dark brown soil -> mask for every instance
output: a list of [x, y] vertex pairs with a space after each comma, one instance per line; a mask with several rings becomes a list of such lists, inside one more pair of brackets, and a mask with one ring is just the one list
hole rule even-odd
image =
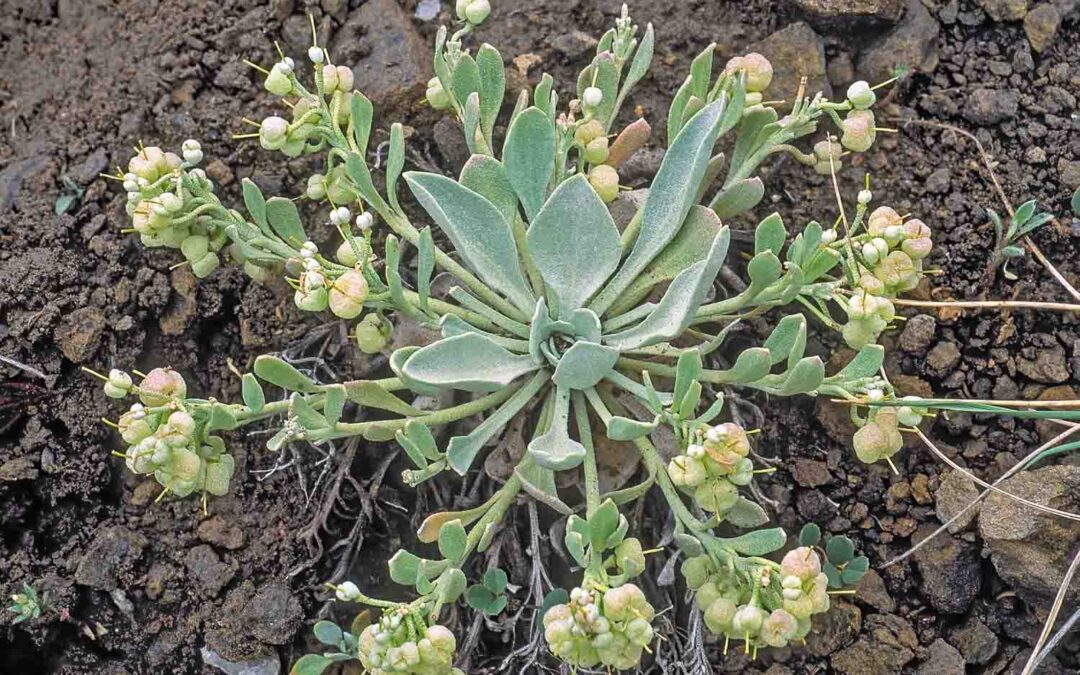
[[[440, 504], [474, 501], [487, 484], [446, 484], [414, 494], [401, 488], [390, 446], [340, 446], [326, 463], [316, 451], [299, 449], [285, 469], [261, 447], [266, 436], [235, 434], [228, 440], [239, 463], [231, 495], [210, 502], [207, 516], [196, 500], [155, 502], [156, 485], [135, 480], [109, 452], [120, 442], [99, 420], [119, 410], [79, 368], [176, 366], [199, 396], [237, 397], [229, 362], [244, 370], [257, 354], [286, 348], [324, 357], [337, 374], [357, 374], [383, 365], [360, 358], [336, 323], [325, 330], [295, 310], [284, 288], [263, 288], [230, 267], [197, 284], [171, 251], [147, 250], [126, 234], [122, 191], [97, 175], [126, 161], [137, 141], [176, 148], [188, 136], [202, 140], [213, 179], [239, 204], [239, 179], [251, 176], [269, 193], [294, 195], [313, 165], [308, 159], [287, 163], [229, 135], [274, 109], [241, 59], [272, 63], [275, 40], [299, 59], [310, 11], [340, 61], [358, 68], [358, 87], [382, 91], [382, 120], [409, 122], [413, 155], [451, 172], [462, 157], [448, 124], [417, 105], [430, 55], [426, 50], [438, 22], [411, 19], [418, 3], [407, 0], [401, 13], [390, 0], [156, 1], [0, 0], [0, 354], [27, 367], [0, 364], [0, 591], [9, 595], [26, 581], [49, 595], [43, 617], [0, 631], [0, 673], [211, 673], [200, 652], [207, 648], [233, 661], [277, 654], [285, 665], [305, 651], [312, 621], [330, 612], [318, 585], [349, 576], [367, 585], [384, 583], [384, 562], [395, 548], [410, 545], [417, 519]], [[1020, 23], [994, 23], [971, 1], [928, 4], [940, 33], [937, 68], [903, 78], [888, 109], [892, 116], [954, 123], [977, 134], [998, 162], [997, 175], [1014, 204], [1035, 197], [1042, 208], [1063, 214], [1080, 175], [1078, 23], [1068, 18], [1048, 50], [1032, 53]], [[1010, 593], [970, 533], [930, 547], [924, 556], [871, 577], [853, 603], [843, 602], [808, 650], [768, 655], [754, 664], [707, 647], [723, 672], [898, 672], [918, 667], [939, 637], [969, 648], [986, 674], [1020, 668], [1041, 627], [1035, 611]], [[855, 462], [836, 412], [812, 401], [754, 398], [766, 415], [758, 451], [785, 460], [766, 488], [789, 532], [809, 520], [853, 537], [875, 565], [907, 549], [921, 526], [937, 524], [933, 503], [943, 466], [916, 446], [899, 456], [899, 475]], [[994, 242], [984, 207], [1001, 209], [971, 141], [941, 130], [911, 125], [841, 174], [841, 189], [852, 196], [869, 170], [876, 198], [924, 219], [934, 229], [936, 275], [922, 297], [1070, 299], [1031, 259], [1010, 265], [1021, 281], [980, 285]], [[1080, 370], [1080, 333], [1068, 315], [1024, 311], [919, 318], [901, 341], [890, 335], [890, 374], [904, 391], [985, 398], [1034, 398], [1053, 385], [1074, 386]], [[786, 3], [655, 0], [631, 6], [637, 21], [657, 23], [655, 68], [631, 100], [658, 130], [692, 56], [713, 40], [724, 59], [797, 19]], [[565, 87], [592, 51], [576, 31], [597, 36], [611, 24], [618, 2], [501, 1], [479, 35], [510, 58], [531, 52], [541, 59], [525, 76], [532, 82], [546, 69]], [[931, 435], [986, 480], [996, 477], [1041, 442], [1034, 423], [959, 414], [936, 422]], [[836, 217], [831, 184], [783, 162], [767, 171], [768, 197], [791, 226]], [[1062, 228], [1044, 227], [1034, 239], [1070, 280], [1079, 274], [1076, 221], [1062, 216]], [[883, 29], [839, 27], [824, 37], [832, 75], [851, 80], [851, 49], [875, 42]], [[528, 513], [522, 508], [510, 520], [498, 548], [515, 584], [527, 584]], [[486, 632], [468, 670], [483, 673], [509, 651], [509, 633]], [[648, 504], [637, 522], [655, 541], [667, 517], [658, 504]], [[1076, 643], [1060, 651], [1045, 672], [1076, 672]], [[54, 205], [75, 185], [82, 197], [67, 213], [55, 216]], [[826, 357], [839, 347], [834, 336], [819, 334], [811, 347]], [[685, 614], [681, 593], [653, 585], [654, 599], [668, 597]], [[764, 321], [740, 334], [746, 344], [767, 333]], [[990, 110], [977, 109], [979, 89], [991, 90]], [[333, 485], [341, 485], [339, 500], [326, 503]]]

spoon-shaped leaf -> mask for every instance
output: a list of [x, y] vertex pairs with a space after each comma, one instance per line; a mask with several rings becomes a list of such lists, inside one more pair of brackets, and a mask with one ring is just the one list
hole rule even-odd
[[591, 388], [609, 373], [618, 359], [619, 353], [615, 348], [585, 341], [577, 341], [562, 356], [554, 373], [553, 380], [557, 386], [578, 390]]
[[532, 440], [527, 447], [528, 455], [541, 467], [553, 470], [564, 470], [576, 467], [582, 462], [586, 454], [586, 448], [569, 436], [568, 427], [569, 408], [571, 391], [568, 387], [557, 387], [554, 410], [549, 430], [544, 434]]
[[403, 366], [402, 371], [406, 376], [419, 383], [441, 388], [450, 388], [475, 392], [491, 392], [507, 385], [520, 376], [537, 369], [539, 365], [529, 356], [513, 354], [490, 339], [475, 333], [467, 333], [444, 339], [422, 348], [410, 356]]
[[559, 317], [566, 318], [574, 310], [583, 306], [590, 296], [598, 290], [617, 267], [621, 256], [620, 236], [610, 213], [584, 175], [579, 174], [563, 182], [551, 195], [530, 225], [527, 235], [528, 250], [545, 283], [555, 294], [558, 299]]
[[544, 203], [549, 182], [554, 171], [555, 131], [551, 118], [537, 107], [530, 107], [522, 112], [515, 118], [508, 131], [503, 151], [503, 159], [508, 177], [516, 192], [525, 211], [527, 219], [531, 222]]

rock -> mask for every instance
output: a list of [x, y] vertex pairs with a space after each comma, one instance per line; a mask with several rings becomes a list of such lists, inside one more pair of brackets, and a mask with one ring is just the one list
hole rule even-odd
[[1023, 19], [1028, 10], [1029, 4], [1029, 0], [980, 0], [980, 4], [990, 17], [996, 21], [1015, 21]]
[[772, 34], [761, 41], [750, 45], [746, 51], [762, 53], [772, 63], [775, 75], [768, 89], [769, 98], [792, 100], [798, 88], [802, 76], [807, 78], [806, 90], [809, 95], [822, 90], [829, 95], [823, 40], [806, 22], [796, 22]]
[[965, 675], [965, 660], [958, 650], [939, 638], [930, 645], [926, 659], [922, 661], [916, 671], [914, 675]]
[[832, 479], [826, 462], [822, 461], [803, 458], [797, 458], [794, 463], [792, 473], [795, 480], [799, 485], [806, 487], [817, 487], [830, 483]]
[[[1066, 385], [1059, 385], [1046, 388], [1036, 399], [1040, 401], [1065, 400], [1076, 400], [1079, 396], [1073, 387]], [[1065, 431], [1060, 425], [1053, 421], [1049, 420], [1035, 420], [1035, 427], [1041, 443], [1046, 443]]]
[[220, 159], [216, 158], [208, 163], [205, 170], [208, 177], [217, 184], [223, 187], [227, 186], [234, 182], [235, 178], [234, 174], [229, 166]]
[[899, 337], [899, 345], [904, 351], [914, 354], [921, 354], [926, 351], [934, 337], [936, 330], [936, 320], [934, 316], [927, 314], [919, 314], [907, 320], [904, 328]]
[[1080, 188], [1080, 161], [1075, 161], [1061, 160], [1058, 166], [1060, 182], [1065, 187], [1072, 189]]
[[450, 116], [444, 116], [434, 125], [433, 136], [436, 146], [446, 163], [447, 168], [455, 175], [459, 173], [461, 168], [470, 157], [470, 152], [464, 137], [464, 133], [460, 122]]
[[959, 363], [961, 357], [961, 353], [958, 347], [955, 343], [948, 341], [942, 341], [937, 344], [929, 353], [926, 358], [925, 364], [928, 370], [940, 377], [947, 375], [953, 371]]
[[131, 572], [141, 557], [147, 542], [144, 537], [121, 526], [117, 526], [99, 530], [89, 548], [79, 563], [75, 573], [76, 584], [110, 592], [118, 587], [117, 582], [118, 578]]
[[99, 177], [99, 174], [105, 171], [108, 166], [108, 156], [104, 147], [100, 147], [88, 155], [80, 162], [69, 168], [68, 173], [69, 177], [78, 184], [83, 186], [88, 185]]
[[409, 17], [395, 0], [369, 0], [353, 13], [335, 34], [329, 51], [350, 66], [343, 54], [349, 54], [353, 59], [363, 56], [353, 66], [357, 82], [362, 84], [363, 92], [384, 115], [395, 108], [404, 109], [414, 107], [423, 96], [428, 79], [432, 76], [432, 53], [427, 41], [417, 33]]
[[580, 30], [575, 30], [560, 35], [551, 40], [550, 46], [554, 49], [570, 59], [577, 59], [596, 47], [598, 40], [592, 35]]
[[82, 363], [89, 359], [97, 349], [102, 336], [106, 327], [106, 319], [102, 309], [90, 306], [77, 309], [64, 317], [55, 330], [54, 337], [65, 357], [75, 363]]
[[218, 72], [213, 82], [216, 87], [234, 91], [244, 90], [252, 87], [251, 73], [254, 72], [252, 68], [238, 60], [225, 63]]
[[996, 635], [980, 620], [970, 616], [967, 621], [961, 626], [951, 630], [948, 636], [949, 642], [959, 650], [968, 664], [974, 665], [987, 664], [997, 652], [999, 645], [999, 641]]
[[198, 313], [198, 282], [191, 270], [189, 265], [176, 266], [169, 272], [170, 284], [175, 293], [171, 295], [169, 304], [159, 318], [159, 326], [165, 335], [179, 335], [183, 333], [191, 321], [195, 319]]
[[943, 194], [948, 192], [951, 184], [951, 175], [949, 170], [945, 168], [941, 168], [934, 171], [928, 176], [924, 184], [925, 189], [929, 192], [939, 194]]
[[234, 550], [244, 547], [244, 535], [242, 530], [228, 522], [221, 515], [215, 515], [197, 525], [197, 535], [200, 540], [229, 550]]
[[270, 581], [257, 588], [251, 581], [246, 581], [229, 592], [221, 609], [214, 617], [207, 633], [207, 647], [216, 652], [224, 659], [235, 662], [253, 660], [273, 654], [274, 650], [267, 645], [283, 645], [291, 640], [303, 621], [303, 613], [299, 602], [284, 583], [277, 581]]
[[[1075, 543], [1080, 539], [1080, 523], [1037, 511], [1001, 493], [992, 492], [983, 503], [979, 518], [980, 531], [997, 572], [1028, 603], [1037, 607], [1046, 607], [1058, 591], [1073, 556]], [[1058, 465], [1018, 473], [1001, 484], [1001, 489], [1011, 494], [1041, 505], [1072, 512], [1080, 511], [1080, 466]], [[1080, 585], [1073, 584], [1066, 598], [1066, 606], [1073, 606], [1080, 598]]]
[[[934, 608], [941, 612], [956, 614], [966, 611], [980, 590], [982, 578], [978, 548], [974, 545], [943, 532], [921, 547], [913, 556], [921, 578], [920, 589]], [[922, 525], [913, 538], [913, 543], [919, 543], [936, 529], [929, 525]]]
[[664, 156], [664, 149], [656, 147], [642, 149], [636, 152], [619, 167], [620, 183], [627, 185], [643, 182], [650, 181], [659, 168]]
[[817, 614], [812, 617], [813, 628], [806, 638], [806, 649], [815, 656], [825, 657], [849, 645], [859, 634], [862, 624], [862, 612], [853, 604], [843, 601], [834, 601], [828, 612]]
[[907, 9], [903, 20], [891, 31], [865, 49], [858, 60], [857, 71], [860, 77], [872, 83], [882, 82], [897, 75], [898, 69], [931, 73], [938, 65], [938, 39], [941, 26], [919, 0], [906, 0]]
[[1034, 381], [1047, 384], [1057, 384], [1067, 381], [1070, 376], [1066, 360], [1065, 350], [1060, 344], [1054, 343], [1049, 346], [1035, 349], [1033, 358], [1025, 358], [1019, 355], [1015, 361], [1016, 368], [1022, 374]]
[[883, 580], [876, 570], [870, 569], [862, 578], [857, 585], [855, 599], [883, 613], [892, 613], [895, 609], [895, 602], [888, 593]]
[[940, 521], [944, 523], [963, 512], [956, 521], [949, 526], [949, 532], [956, 533], [967, 529], [978, 515], [981, 504], [976, 503], [965, 511], [964, 509], [975, 502], [979, 495], [980, 491], [972, 480], [959, 471], [950, 470], [943, 475], [939, 486], [934, 496], [936, 513]]
[[39, 471], [33, 459], [29, 455], [8, 460], [0, 466], [0, 482], [13, 482], [27, 480], [35, 480], [39, 475]]
[[852, 646], [833, 655], [830, 662], [837, 672], [853, 675], [900, 673], [904, 666], [914, 658], [918, 642], [916, 635], [909, 622], [894, 614], [879, 615], [875, 614], [867, 617], [865, 621], [865, 630], [861, 638]]
[[904, 11], [904, 0], [788, 0], [789, 4], [815, 28], [824, 31], [835, 30], [840, 32], [893, 24], [899, 21]]
[[280, 658], [275, 654], [260, 659], [237, 662], [228, 661], [212, 650], [204, 646], [201, 650], [201, 655], [204, 663], [213, 667], [229, 675], [278, 675], [281, 671]]
[[979, 87], [972, 91], [968, 96], [966, 105], [962, 108], [962, 115], [968, 121], [981, 126], [993, 125], [1014, 117], [1019, 110], [1020, 94], [1015, 90], [996, 90], [983, 87]]
[[236, 566], [235, 562], [230, 565], [223, 562], [214, 550], [208, 545], [203, 544], [190, 549], [185, 558], [185, 565], [188, 571], [188, 578], [204, 597], [216, 597], [223, 587], [231, 581], [236, 571]]

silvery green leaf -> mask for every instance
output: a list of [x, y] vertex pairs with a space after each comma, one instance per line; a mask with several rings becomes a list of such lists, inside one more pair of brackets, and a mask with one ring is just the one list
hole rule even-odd
[[578, 466], [584, 459], [586, 452], [584, 446], [569, 437], [568, 428], [569, 405], [571, 392], [569, 388], [557, 387], [554, 410], [548, 431], [530, 442], [527, 447], [528, 456], [539, 466], [553, 470], [566, 470]]
[[295, 391], [303, 393], [311, 393], [320, 391], [320, 387], [290, 364], [277, 357], [269, 355], [264, 355], [257, 357], [253, 369], [256, 376], [270, 383], [291, 391]]
[[455, 567], [450, 567], [443, 571], [439, 578], [438, 589], [438, 598], [442, 603], [451, 604], [457, 601], [463, 594], [467, 586], [467, 579], [464, 573], [459, 569]]
[[604, 283], [617, 267], [621, 256], [620, 236], [608, 209], [584, 176], [579, 173], [558, 186], [532, 221], [527, 233], [528, 250], [547, 287], [553, 291], [559, 302], [559, 316], [567, 319], [573, 310], [580, 308]]
[[883, 363], [885, 354], [883, 346], [875, 344], [863, 346], [856, 355], [835, 377], [842, 380], [850, 380], [871, 377], [877, 375]]
[[503, 161], [509, 179], [524, 209], [527, 219], [531, 222], [545, 202], [549, 182], [554, 171], [555, 133], [553, 122], [545, 112], [536, 107], [531, 107], [519, 114], [508, 131], [503, 153]]
[[1078, 187], [1071, 197], [1070, 203], [1072, 211], [1075, 216], [1080, 217], [1080, 187]]
[[799, 265], [805, 269], [818, 250], [823, 232], [821, 225], [815, 221], [810, 221], [802, 232], [797, 235], [795, 240], [789, 248], [786, 257], [788, 261]]
[[702, 389], [701, 382], [696, 380], [691, 382], [688, 388], [681, 399], [676, 399], [677, 407], [677, 414], [680, 419], [691, 419], [695, 414], [701, 397]]
[[395, 438], [406, 454], [409, 459], [417, 469], [424, 470], [429, 466], [429, 462], [427, 458], [416, 445], [402, 430], [398, 430], [395, 434]]
[[506, 425], [532, 398], [548, 381], [549, 376], [546, 371], [540, 371], [531, 380], [502, 404], [468, 435], [453, 437], [447, 447], [447, 458], [451, 467], [461, 475], [466, 473], [483, 445], [500, 429]]
[[734, 365], [730, 369], [720, 372], [718, 379], [723, 383], [745, 384], [755, 382], [768, 375], [771, 368], [770, 351], [764, 348], [749, 348], [739, 354]]
[[437, 224], [443, 229], [467, 264], [488, 284], [505, 295], [517, 306], [525, 312], [531, 311], [535, 302], [527, 288], [520, 266], [516, 245], [509, 225], [495, 206], [481, 195], [448, 178], [434, 174], [418, 172], [407, 172], [403, 175], [417, 199]]
[[373, 204], [378, 204], [382, 202], [382, 198], [373, 185], [369, 169], [361, 156], [355, 153], [350, 153], [346, 161], [346, 168], [349, 176], [366, 202]]
[[485, 43], [477, 51], [476, 62], [478, 67], [480, 87], [480, 125], [489, 146], [495, 122], [502, 105], [505, 92], [505, 76], [503, 60], [498, 51], [490, 45]]
[[730, 237], [728, 228], [723, 228], [714, 239], [707, 257], [682, 272], [674, 279], [657, 307], [639, 324], [625, 331], [604, 337], [605, 343], [624, 351], [673, 339], [682, 333], [690, 323], [713, 283], [726, 255]]
[[620, 416], [613, 416], [608, 419], [606, 426], [606, 434], [609, 439], [617, 441], [631, 441], [646, 436], [656, 429], [660, 421], [661, 416], [657, 415], [652, 422], [644, 422]]
[[589, 342], [600, 342], [601, 338], [601, 324], [600, 320], [595, 313], [588, 309], [584, 308], [575, 310], [571, 315], [569, 321], [573, 325], [574, 334], [579, 340], [583, 340]]
[[789, 360], [789, 367], [795, 363], [790, 359], [793, 355], [796, 362], [801, 357], [806, 341], [806, 319], [801, 313], [783, 316], [764, 343], [763, 347], [769, 350], [771, 363], [774, 365], [785, 359]]
[[701, 353], [698, 349], [690, 349], [679, 355], [676, 366], [676, 374], [673, 395], [673, 400], [677, 402], [681, 401], [690, 387], [691, 383], [700, 378], [703, 370], [703, 363]]
[[746, 556], [765, 556], [782, 548], [786, 542], [786, 534], [782, 527], [755, 531], [733, 538], [719, 539], [725, 548], [730, 548]]
[[[544, 113], [549, 120], [553, 120], [554, 116], [554, 109], [552, 96], [554, 83], [554, 80], [550, 74], [544, 73], [540, 81], [537, 85], [534, 91], [534, 105]], [[504, 160], [506, 150], [504, 145]], [[506, 140], [509, 141], [509, 135]]]
[[829, 248], [821, 248], [811, 258], [808, 264], [804, 266], [804, 278], [806, 282], [813, 282], [833, 269], [840, 262], [840, 254], [836, 250]]
[[297, 247], [307, 241], [307, 236], [303, 227], [297, 207], [291, 200], [279, 197], [274, 197], [266, 201], [266, 217], [270, 226], [277, 235], [288, 244]]
[[718, 217], [725, 219], [747, 212], [759, 203], [764, 195], [764, 185], [760, 178], [754, 177], [740, 180], [717, 194], [708, 205], [717, 212]]
[[564, 543], [569, 554], [578, 565], [582, 567], [586, 566], [588, 561], [585, 548], [585, 539], [579, 532], [567, 530], [564, 536]]
[[684, 532], [676, 532], [674, 535], [674, 540], [676, 544], [686, 557], [690, 557], [702, 555], [705, 551], [700, 542], [697, 538]]
[[655, 34], [652, 23], [648, 23], [640, 42], [635, 52], [622, 86], [619, 103], [621, 103], [626, 94], [646, 73], [651, 63], [654, 51]]
[[440, 530], [438, 538], [438, 546], [440, 554], [446, 559], [454, 563], [459, 562], [464, 555], [466, 547], [467, 534], [461, 520], [454, 520], [445, 524]]
[[530, 325], [529, 344], [529, 348], [530, 354], [537, 363], [541, 362], [543, 358], [540, 348], [543, 341], [547, 339], [551, 333], [551, 326], [555, 323], [550, 317], [546, 301], [544, 298], [540, 298], [537, 302]]
[[227, 404], [217, 402], [210, 404], [210, 415], [206, 427], [207, 431], [224, 430], [231, 430], [238, 427], [238, 421], [231, 407]]
[[325, 389], [325, 398], [322, 413], [328, 424], [333, 427], [337, 424], [341, 417], [346, 399], [347, 395], [345, 387], [340, 384], [328, 385]]
[[538, 364], [530, 357], [525, 355], [515, 355], [491, 340], [476, 333], [469, 333], [444, 339], [422, 348], [410, 356], [402, 368], [402, 372], [416, 382], [439, 388], [450, 388], [475, 392], [491, 392], [508, 385], [517, 378], [538, 368]]
[[1012, 258], [1018, 258], [1024, 256], [1024, 250], [1021, 246], [1011, 245], [1003, 248], [1002, 253], [1005, 257]]
[[806, 276], [801, 267], [796, 264], [792, 263], [787, 265], [784, 281], [783, 289], [779, 299], [782, 304], [787, 304], [793, 301], [801, 292], [806, 282]]
[[252, 219], [258, 226], [265, 236], [270, 236], [273, 232], [269, 229], [266, 217], [266, 200], [260, 189], [253, 181], [245, 177], [242, 181], [242, 189], [245, 206]]
[[609, 127], [617, 98], [619, 81], [619, 71], [615, 64], [614, 55], [609, 52], [604, 52], [597, 54], [589, 66], [582, 70], [579, 76], [577, 86], [577, 95], [580, 100], [586, 87], [593, 86], [599, 88], [603, 95], [600, 104], [595, 108], [594, 113], [595, 118], [604, 124], [605, 130]]
[[402, 125], [398, 123], [394, 123], [391, 128], [389, 149], [386, 167], [387, 195], [390, 203], [396, 211], [400, 211], [397, 194], [397, 183], [404, 165], [405, 154], [404, 133]]
[[298, 393], [294, 392], [290, 398], [289, 405], [289, 409], [290, 417], [296, 421], [302, 427], [307, 430], [311, 431], [328, 428], [329, 424], [322, 414], [314, 409], [304, 396]]
[[638, 275], [611, 307], [610, 315], [617, 316], [635, 307], [656, 284], [669, 281], [688, 267], [701, 260], [706, 256], [712, 242], [722, 227], [721, 221], [711, 209], [696, 204], [689, 212], [677, 235], [649, 264], [642, 273]]
[[441, 390], [437, 387], [426, 385], [414, 380], [404, 373], [404, 367], [405, 364], [411, 356], [422, 348], [418, 346], [408, 346], [396, 350], [391, 354], [389, 362], [391, 369], [400, 380], [412, 391], [421, 395], [434, 396], [438, 395]]
[[429, 311], [429, 301], [431, 281], [435, 263], [435, 249], [430, 227], [426, 227], [421, 230], [418, 245], [417, 270], [417, 291], [420, 307], [425, 312]]
[[815, 391], [821, 384], [824, 378], [824, 365], [819, 357], [811, 356], [799, 360], [789, 371], [778, 393], [782, 395], [789, 395], [809, 393]]
[[[418, 410], [400, 399], [377, 382], [368, 380], [352, 380], [345, 385], [347, 398], [361, 406], [386, 410], [405, 416], [411, 416], [420, 414]], [[403, 352], [403, 356], [411, 355], [411, 353], [398, 350]], [[415, 351], [420, 348], [404, 348]]]
[[762, 133], [768, 127], [776, 123], [778, 117], [774, 107], [755, 107], [745, 111], [739, 123], [739, 129], [737, 139], [729, 167], [729, 176], [733, 175], [749, 157], [751, 153], [760, 144]]
[[667, 135], [669, 146], [672, 144], [682, 127], [683, 114], [687, 104], [692, 95], [693, 82], [692, 77], [688, 75], [674, 95], [669, 106], [667, 122]]
[[479, 144], [482, 138], [482, 134], [480, 130], [480, 108], [479, 95], [474, 91], [465, 101], [463, 107], [463, 126], [464, 134], [467, 146], [470, 153], [479, 153], [483, 147]]
[[447, 338], [467, 333], [474, 333], [482, 335], [487, 338], [514, 352], [525, 353], [529, 351], [530, 345], [525, 341], [512, 338], [508, 338], [486, 332], [468, 323], [456, 315], [452, 314], [444, 314], [439, 322], [440, 330], [443, 337]]
[[242, 399], [247, 407], [254, 413], [259, 413], [263, 408], [265, 404], [265, 396], [262, 388], [254, 374], [250, 373], [244, 373], [242, 380]]
[[587, 389], [593, 387], [610, 372], [618, 358], [619, 352], [614, 348], [590, 342], [577, 341], [563, 354], [552, 378], [557, 386], [577, 390]]
[[420, 571], [421, 559], [414, 554], [403, 549], [399, 549], [388, 561], [388, 567], [392, 580], [399, 584], [406, 585], [412, 585], [421, 574]]
[[706, 107], [682, 130], [666, 153], [645, 201], [639, 233], [632, 249], [622, 266], [601, 293], [595, 298], [590, 307], [600, 316], [642, 271], [674, 238], [695, 202], [698, 188], [707, 168], [718, 129], [718, 122], [723, 110], [723, 102], [716, 102]]
[[770, 251], [765, 251], [754, 256], [747, 265], [747, 272], [752, 284], [758, 292], [774, 282], [781, 277], [783, 270], [782, 264], [777, 256]]
[[405, 435], [420, 451], [426, 458], [434, 461], [440, 458], [441, 454], [438, 449], [434, 436], [426, 424], [415, 419], [407, 422], [403, 430]]
[[522, 483], [522, 487], [530, 496], [547, 505], [560, 514], [567, 516], [573, 514], [573, 510], [559, 499], [553, 471], [540, 466], [530, 459], [526, 458], [514, 469], [514, 473]]
[[505, 168], [502, 163], [487, 155], [473, 154], [463, 167], [459, 179], [461, 184], [483, 196], [495, 206], [503, 215], [508, 224], [512, 224], [518, 213], [518, 198], [507, 177]]
[[468, 54], [462, 54], [452, 74], [452, 94], [459, 105], [464, 106], [471, 94], [480, 92], [480, 76], [477, 62]]
[[781, 217], [779, 213], [774, 212], [761, 221], [755, 229], [755, 255], [770, 250], [774, 255], [779, 256], [785, 242], [787, 233]]
[[734, 526], [741, 528], [754, 528], [766, 524], [769, 520], [768, 516], [762, 507], [756, 503], [752, 501], [740, 496], [733, 507], [728, 512], [724, 514], [724, 520]]
[[361, 160], [366, 153], [373, 115], [373, 107], [371, 101], [359, 91], [354, 91], [350, 100], [350, 122], [352, 123], [354, 139], [358, 148]]

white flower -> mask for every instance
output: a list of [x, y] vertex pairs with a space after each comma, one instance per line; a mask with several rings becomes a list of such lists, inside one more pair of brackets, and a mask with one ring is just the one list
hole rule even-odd
[[358, 215], [355, 220], [356, 226], [362, 231], [369, 230], [372, 226], [373, 222], [373, 218], [370, 212], [365, 212]]
[[351, 213], [348, 207], [342, 206], [336, 208], [330, 213], [330, 223], [338, 226], [343, 225], [349, 222], [351, 215]]
[[188, 139], [181, 145], [182, 155], [185, 162], [194, 165], [200, 163], [204, 156], [201, 148], [201, 144], [195, 139]]
[[870, 190], [864, 189], [858, 193], [857, 200], [859, 204], [864, 205], [869, 204], [872, 199], [872, 194]]
[[599, 105], [600, 105], [603, 99], [603, 92], [598, 87], [590, 86], [585, 89], [582, 96], [583, 105], [587, 108], [594, 108]]
[[314, 45], [308, 49], [308, 57], [314, 64], [322, 64], [325, 59], [325, 51], [320, 47]]
[[354, 601], [359, 598], [361, 594], [359, 589], [352, 581], [346, 581], [336, 587], [335, 592], [336, 597], [339, 601], [348, 602]]
[[868, 264], [872, 265], [878, 261], [879, 257], [879, 252], [876, 246], [872, 242], [868, 242], [862, 246], [862, 255]]
[[834, 229], [830, 229], [823, 232], [821, 238], [821, 242], [826, 245], [833, 243], [837, 239], [838, 235], [837, 231]]

